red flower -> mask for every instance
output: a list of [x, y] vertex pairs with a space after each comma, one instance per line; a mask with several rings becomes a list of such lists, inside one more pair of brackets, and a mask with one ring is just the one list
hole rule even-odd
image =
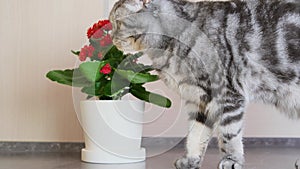
[[106, 24], [103, 26], [103, 29], [109, 31], [113, 29], [112, 24], [110, 22]]
[[94, 47], [90, 45], [90, 46], [85, 45], [82, 49], [81, 47], [81, 50], [79, 56], [80, 61], [85, 61], [87, 57], [92, 57], [95, 49]]
[[98, 39], [102, 38], [104, 34], [103, 30], [101, 29], [99, 29], [99, 30], [95, 32], [92, 36], [93, 38]]
[[87, 57], [85, 53], [84, 52], [80, 52], [79, 57], [80, 62], [81, 61], [85, 61]]
[[100, 46], [107, 46], [112, 44], [112, 40], [110, 35], [109, 34], [105, 36], [104, 36], [102, 40], [100, 42]]
[[100, 51], [98, 54], [98, 58], [101, 59], [103, 58], [103, 55]]
[[91, 28], [88, 29], [87, 34], [88, 38], [90, 39], [97, 31], [103, 27], [103, 29], [107, 30], [111, 30], [112, 28], [112, 26], [109, 20], [100, 20], [99, 22], [94, 24]]
[[106, 64], [106, 65], [101, 68], [100, 73], [105, 74], [110, 74], [112, 70], [112, 69], [109, 63]]
[[87, 54], [88, 57], [92, 57], [95, 50], [95, 48], [94, 47], [90, 45], [91, 46], [86, 46], [86, 50]]
[[81, 49], [79, 56], [80, 61], [85, 61], [87, 57], [87, 53], [85, 47], [87, 46], [85, 46], [82, 48]]

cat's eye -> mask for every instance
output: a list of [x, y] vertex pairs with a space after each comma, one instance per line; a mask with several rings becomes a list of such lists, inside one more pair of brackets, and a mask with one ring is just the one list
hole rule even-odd
[[141, 0], [139, 1], [143, 2], [143, 6], [146, 7], [147, 7], [147, 3], [148, 4], [152, 1], [150, 0]]
[[148, 4], [152, 1], [150, 0], [140, 0], [143, 2], [143, 6], [146, 8], [148, 8]]

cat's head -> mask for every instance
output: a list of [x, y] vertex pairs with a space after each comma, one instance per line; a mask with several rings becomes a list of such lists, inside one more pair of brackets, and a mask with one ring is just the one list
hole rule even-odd
[[116, 45], [118, 49], [122, 50], [126, 53], [132, 53], [138, 51], [144, 50], [146, 45], [145, 40], [146, 32], [149, 31], [149, 22], [151, 22], [151, 16], [147, 15], [147, 10], [149, 13], [149, 9], [147, 7], [151, 2], [153, 0], [119, 0], [114, 6], [110, 14], [109, 20], [110, 20], [113, 26], [112, 35], [114, 45]]

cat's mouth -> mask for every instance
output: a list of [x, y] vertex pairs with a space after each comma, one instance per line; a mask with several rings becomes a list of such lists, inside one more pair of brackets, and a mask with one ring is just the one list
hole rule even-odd
[[133, 49], [132, 51], [131, 42], [127, 39], [129, 38], [124, 38], [124, 35], [121, 33], [120, 32], [121, 23], [117, 21], [114, 17], [114, 15], [111, 15], [110, 20], [112, 24], [113, 28], [111, 34], [112, 39], [113, 43], [117, 48], [125, 53], [125, 54], [132, 53]]
[[125, 30], [120, 30], [121, 28], [121, 23], [117, 23], [119, 22], [115, 20], [112, 20], [113, 29], [111, 34], [113, 42], [113, 43], [118, 49], [122, 51], [126, 54], [131, 53], [135, 53], [140, 51], [143, 50], [143, 47], [141, 43], [142, 41], [142, 35], [144, 34], [135, 34], [133, 35], [127, 32], [125, 28]]

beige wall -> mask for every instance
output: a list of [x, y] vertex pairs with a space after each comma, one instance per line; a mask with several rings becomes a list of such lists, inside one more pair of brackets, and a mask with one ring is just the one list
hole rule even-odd
[[[45, 78], [46, 72], [52, 69], [72, 68], [76, 62], [76, 58], [70, 53], [70, 49], [79, 49], [82, 44], [86, 42], [85, 36], [86, 28], [99, 19], [104, 17], [107, 13], [107, 3], [113, 1], [95, 0], [84, 1], [80, 0], [0, 0], [0, 56], [1, 60], [0, 65], [0, 141], [72, 141], [70, 142], [82, 141], [82, 132], [73, 107], [71, 88], [56, 84], [51, 82]], [[300, 137], [300, 121], [290, 121], [279, 114], [273, 113], [273, 110], [260, 105], [250, 106], [247, 118], [246, 136], [257, 137]], [[186, 115], [177, 111], [180, 107], [180, 98], [175, 95], [160, 83], [149, 87], [163, 93], [165, 93], [174, 99], [174, 106], [172, 109], [165, 111], [152, 106], [147, 107], [145, 118], [147, 122], [145, 125], [144, 136], [183, 136], [186, 132]]]
[[87, 1], [77, 0], [0, 0], [0, 42], [1, 46], [0, 55], [1, 59], [0, 66], [0, 75], [1, 79], [0, 86], [0, 140], [11, 141], [82, 141], [82, 134], [80, 126], [77, 121], [73, 108], [71, 88], [66, 87], [52, 83], [45, 78], [45, 73], [51, 69], [72, 68], [76, 59], [70, 52], [71, 49], [79, 49], [85, 41], [86, 28], [103, 16], [104, 4], [102, 0], [91, 0]]

